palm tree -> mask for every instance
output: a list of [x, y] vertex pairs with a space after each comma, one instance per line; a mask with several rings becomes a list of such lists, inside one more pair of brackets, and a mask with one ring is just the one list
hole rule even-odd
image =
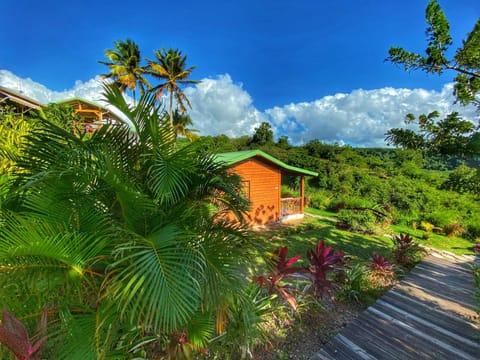
[[164, 49], [155, 51], [156, 61], [147, 59], [148, 65], [148, 74], [164, 81], [163, 83], [153, 88], [160, 94], [165, 90], [167, 90], [169, 94], [169, 113], [170, 123], [173, 128], [173, 98], [175, 97], [178, 106], [182, 112], [186, 112], [186, 104], [190, 109], [191, 107], [190, 101], [180, 87], [182, 85], [197, 84], [201, 81], [191, 80], [188, 79], [192, 72], [197, 67], [193, 66], [186, 69], [186, 64], [187, 56], [182, 54], [178, 49], [169, 49], [168, 51]]
[[151, 88], [148, 80], [144, 77], [145, 73], [145, 68], [139, 64], [141, 64], [141, 56], [139, 48], [137, 44], [128, 38], [125, 42], [121, 40], [114, 43], [114, 49], [109, 49], [105, 51], [105, 55], [110, 61], [99, 61], [99, 63], [106, 65], [111, 71], [107, 74], [101, 74], [105, 78], [112, 78], [119, 87], [122, 92], [124, 92], [128, 89], [132, 91], [134, 101], [134, 105], [136, 105], [136, 91], [137, 85], [140, 89], [140, 95], [144, 94], [145, 90]]
[[173, 114], [173, 129], [176, 140], [179, 135], [186, 137], [190, 142], [199, 136], [193, 133], [198, 131], [198, 130], [187, 127], [193, 124], [190, 116], [186, 113], [182, 113], [176, 108]]
[[[187, 351], [192, 347], [205, 347], [208, 340], [217, 335], [216, 329], [223, 329], [232, 305], [244, 298], [245, 278], [244, 265], [248, 263], [250, 244], [241, 226], [223, 222], [211, 203], [220, 204], [218, 208], [233, 211], [240, 216], [245, 203], [240, 197], [241, 181], [211, 155], [200, 152], [196, 142], [174, 152], [175, 139], [168, 122], [162, 119], [160, 108], [153, 93], [144, 93], [136, 107], [129, 107], [117, 86], [106, 87], [106, 99], [133, 122], [135, 133], [125, 123], [114, 127], [104, 127], [82, 140], [51, 122], [44, 120], [42, 130], [32, 130], [21, 155], [16, 160], [15, 182], [8, 183], [7, 201], [0, 201], [0, 306], [26, 322], [31, 329], [44, 308], [48, 309], [49, 335], [43, 357], [59, 359], [93, 359], [142, 357], [155, 358], [168, 352]], [[171, 348], [165, 343], [177, 334], [188, 334], [179, 351], [177, 342]]]

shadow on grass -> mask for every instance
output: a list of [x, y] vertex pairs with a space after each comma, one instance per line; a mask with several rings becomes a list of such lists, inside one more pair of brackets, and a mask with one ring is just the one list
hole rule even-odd
[[266, 239], [266, 247], [270, 250], [288, 245], [288, 256], [301, 255], [304, 259], [308, 249], [313, 248], [320, 240], [324, 240], [326, 244], [333, 247], [336, 251], [340, 250], [346, 255], [352, 258], [353, 262], [358, 262], [369, 261], [373, 252], [389, 257], [391, 253], [392, 243], [391, 239], [382, 235], [376, 236], [366, 235], [354, 233], [338, 229], [333, 225], [327, 225], [324, 219], [322, 225], [316, 228], [293, 233], [284, 232], [280, 232], [271, 237], [269, 241]]

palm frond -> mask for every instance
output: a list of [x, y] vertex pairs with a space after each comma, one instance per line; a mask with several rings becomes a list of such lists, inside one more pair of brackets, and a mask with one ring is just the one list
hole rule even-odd
[[121, 315], [129, 321], [134, 323], [141, 319], [147, 328], [154, 332], [161, 331], [170, 331], [178, 329], [185, 325], [199, 307], [201, 291], [197, 279], [203, 265], [201, 258], [182, 243], [179, 231], [173, 226], [167, 226], [146, 238], [138, 238], [116, 247], [114, 254], [117, 259], [110, 267], [110, 276], [107, 282], [105, 295], [112, 299], [119, 308]]

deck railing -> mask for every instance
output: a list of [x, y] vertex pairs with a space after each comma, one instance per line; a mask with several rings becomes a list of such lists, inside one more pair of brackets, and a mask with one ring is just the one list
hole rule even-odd
[[281, 217], [296, 214], [301, 214], [301, 198], [282, 198], [280, 199], [281, 207]]

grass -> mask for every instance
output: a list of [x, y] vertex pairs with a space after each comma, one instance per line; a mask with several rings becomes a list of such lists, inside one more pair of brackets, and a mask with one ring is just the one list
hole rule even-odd
[[[377, 235], [367, 235], [336, 229], [336, 213], [311, 208], [307, 208], [305, 212], [319, 217], [306, 216], [302, 224], [268, 232], [264, 234], [267, 252], [287, 245], [289, 257], [300, 254], [304, 260], [308, 249], [313, 248], [320, 240], [324, 240], [327, 244], [343, 252], [352, 259], [353, 263], [368, 261], [374, 252], [387, 257], [391, 260], [391, 252], [393, 244], [389, 234]], [[454, 253], [459, 255], [474, 254], [471, 241], [458, 237], [449, 237], [438, 234], [432, 233], [427, 240], [423, 239], [425, 231], [400, 225], [392, 225], [389, 230], [390, 234], [410, 233], [419, 244]]]
[[[470, 255], [474, 254], [472, 247], [474, 243], [469, 240], [459, 237], [449, 237], [439, 234], [431, 233], [427, 241], [423, 237], [426, 232], [420, 229], [416, 229], [403, 225], [391, 225], [391, 234], [410, 233], [418, 243], [435, 249], [448, 251], [460, 255]], [[331, 219], [335, 219], [337, 215], [336, 213], [306, 207], [305, 212], [311, 214]], [[340, 233], [347, 235], [350, 233], [344, 231]], [[378, 238], [378, 236], [374, 237], [367, 237], [364, 239], [373, 238]]]
[[391, 228], [394, 233], [398, 234], [403, 233], [410, 233], [415, 239], [419, 244], [434, 248], [439, 250], [443, 250], [448, 251], [454, 253], [458, 255], [474, 255], [473, 247], [474, 243], [464, 238], [456, 237], [449, 237], [434, 233], [429, 234], [428, 240], [423, 238], [426, 233], [425, 231], [418, 229], [414, 229], [410, 227], [403, 225], [392, 225]]
[[304, 221], [301, 225], [289, 227], [264, 234], [267, 250], [271, 251], [284, 246], [288, 246], [288, 256], [301, 255], [304, 260], [308, 249], [314, 248], [320, 240], [324, 240], [327, 245], [334, 247], [335, 250], [340, 250], [347, 256], [351, 258], [354, 263], [368, 261], [374, 252], [389, 257], [391, 253], [391, 249], [393, 244], [391, 238], [384, 236], [374, 236], [354, 233], [338, 229], [335, 226], [336, 221], [329, 218], [320, 218], [306, 217]]

